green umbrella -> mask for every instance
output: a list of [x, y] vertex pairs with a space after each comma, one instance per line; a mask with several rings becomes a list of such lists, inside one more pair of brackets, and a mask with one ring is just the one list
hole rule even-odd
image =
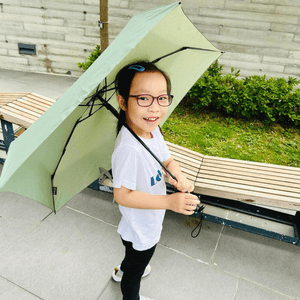
[[140, 60], [156, 61], [156, 65], [167, 73], [171, 79], [174, 102], [169, 108], [167, 118], [195, 82], [203, 73], [221, 54], [196, 28], [185, 15], [179, 2], [169, 5], [163, 6], [135, 15], [128, 23], [119, 35], [82, 76], [69, 88], [67, 92], [24, 133], [11, 144], [5, 164], [0, 179], [0, 191], [7, 191], [16, 193], [35, 200], [56, 211], [75, 195], [97, 179], [100, 175], [99, 168], [107, 170], [111, 168], [110, 160], [115, 140], [117, 119], [110, 111], [102, 107], [101, 101], [92, 96], [99, 90], [105, 91], [101, 97], [117, 110], [118, 108], [113, 86], [114, 79], [117, 73], [121, 68], [129, 63]]

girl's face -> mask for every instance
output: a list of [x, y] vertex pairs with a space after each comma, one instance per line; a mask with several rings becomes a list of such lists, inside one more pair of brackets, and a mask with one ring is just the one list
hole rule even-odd
[[[158, 103], [156, 98], [150, 107], [142, 107], [138, 105], [136, 97], [129, 97], [127, 107], [124, 100], [119, 94], [118, 97], [118, 101], [121, 109], [125, 111], [126, 117], [126, 122], [131, 129], [138, 135], [141, 137], [148, 139], [152, 138], [151, 132], [155, 130], [166, 114], [168, 110], [168, 107], [161, 107]], [[163, 75], [159, 72], [142, 72], [136, 74], [133, 79], [130, 90], [130, 95], [136, 95], [147, 94], [155, 97], [159, 96], [163, 94], [167, 94], [167, 85], [166, 80]]]

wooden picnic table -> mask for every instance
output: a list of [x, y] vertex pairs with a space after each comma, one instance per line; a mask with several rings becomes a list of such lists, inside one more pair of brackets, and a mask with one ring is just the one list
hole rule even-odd
[[35, 93], [0, 93], [0, 118], [7, 121], [25, 128], [27, 128], [37, 120], [44, 112], [50, 108], [55, 101], [49, 98], [44, 97]]
[[[50, 108], [55, 101], [49, 98], [39, 95], [35, 93], [0, 93], [0, 116], [3, 135], [4, 141], [0, 141], [0, 148], [8, 151], [10, 143], [14, 140], [15, 134], [13, 128], [13, 124], [20, 126], [22, 130], [18, 132], [23, 131], [31, 125], [46, 111]], [[0, 163], [3, 163], [5, 160], [1, 159]]]

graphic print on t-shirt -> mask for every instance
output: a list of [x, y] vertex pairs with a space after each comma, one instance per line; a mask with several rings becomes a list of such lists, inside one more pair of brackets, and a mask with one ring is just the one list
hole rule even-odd
[[157, 182], [161, 181], [162, 177], [162, 172], [161, 174], [160, 170], [157, 170], [157, 175], [155, 177], [151, 177], [151, 186], [155, 186], [153, 185], [157, 184]]

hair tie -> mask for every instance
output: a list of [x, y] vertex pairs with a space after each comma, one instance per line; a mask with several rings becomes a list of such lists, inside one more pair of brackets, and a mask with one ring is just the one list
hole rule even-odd
[[132, 65], [127, 68], [130, 69], [137, 70], [135, 71], [141, 72], [145, 71], [145, 67], [144, 67], [140, 65]]

